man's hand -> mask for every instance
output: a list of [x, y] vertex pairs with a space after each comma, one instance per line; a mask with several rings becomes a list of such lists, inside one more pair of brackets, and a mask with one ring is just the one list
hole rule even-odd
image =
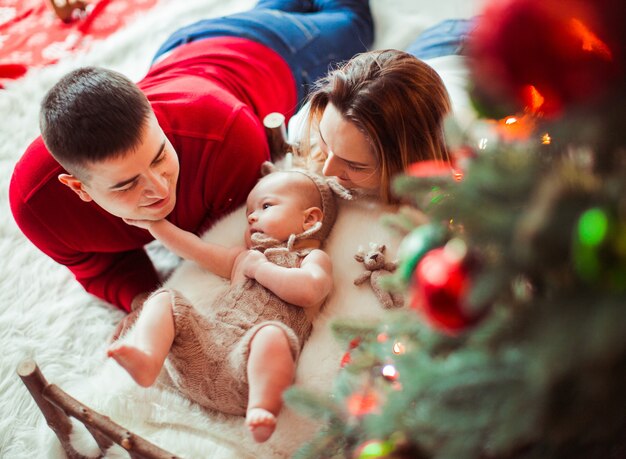
[[149, 220], [133, 219], [123, 218], [123, 221], [129, 225], [134, 226], [148, 230], [150, 230], [158, 221]]
[[256, 273], [259, 267], [264, 264], [269, 262], [263, 253], [256, 250], [248, 250], [241, 262], [242, 270], [245, 276], [252, 279], [256, 279]]
[[146, 292], [136, 296], [133, 300], [131, 306], [131, 312], [119, 322], [116, 328], [113, 333], [109, 339], [109, 342], [113, 342], [125, 334], [135, 322], [143, 306], [144, 301], [147, 299], [151, 292]]

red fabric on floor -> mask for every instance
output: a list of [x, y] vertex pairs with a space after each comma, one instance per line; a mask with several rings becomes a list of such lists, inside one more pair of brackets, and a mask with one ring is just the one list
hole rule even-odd
[[47, 0], [0, 0], [0, 87], [8, 80], [22, 77], [29, 69], [51, 64], [74, 52], [86, 50], [93, 42], [106, 37], [130, 21], [137, 18], [137, 14], [154, 6], [158, 0], [92, 0], [84, 14], [68, 23], [62, 22], [55, 14]]

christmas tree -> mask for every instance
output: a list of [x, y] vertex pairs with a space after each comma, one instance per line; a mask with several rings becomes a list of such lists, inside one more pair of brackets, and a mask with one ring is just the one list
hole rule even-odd
[[[310, 394], [294, 388], [286, 394], [288, 403], [301, 411], [327, 420], [326, 427], [297, 454], [303, 458], [626, 458], [626, 150], [626, 13], [621, 0], [511, 0], [487, 6], [467, 47], [473, 78], [471, 93], [478, 111], [485, 119], [462, 133], [450, 119], [447, 128], [450, 148], [466, 160], [451, 174], [426, 163], [417, 164], [395, 182], [396, 192], [412, 205], [390, 218], [391, 226], [406, 233], [399, 251], [400, 266], [384, 287], [405, 292], [408, 307], [402, 312], [388, 312], [378, 324], [334, 323], [335, 332], [348, 348], [332, 394]], [[431, 222], [417, 226], [413, 223], [412, 208], [426, 212]]]

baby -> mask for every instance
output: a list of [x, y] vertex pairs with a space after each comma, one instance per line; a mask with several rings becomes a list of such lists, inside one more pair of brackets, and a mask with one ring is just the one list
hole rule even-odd
[[277, 415], [281, 408], [283, 391], [292, 384], [299, 354], [312, 329], [309, 312], [316, 313], [332, 289], [332, 268], [329, 256], [320, 249], [334, 222], [336, 214], [335, 197], [324, 179], [305, 170], [274, 171], [260, 179], [247, 198], [245, 247], [225, 247], [207, 242], [175, 226], [167, 220], [126, 222], [149, 230], [153, 236], [181, 257], [194, 261], [211, 272], [231, 280], [230, 288], [216, 300], [207, 315], [199, 313], [178, 291], [159, 289], [145, 302], [131, 335], [111, 345], [107, 351], [140, 385], [147, 387], [154, 383], [164, 365], [180, 391], [194, 401], [208, 408], [235, 415], [246, 415], [246, 422], [256, 441], [265, 442], [274, 432]]

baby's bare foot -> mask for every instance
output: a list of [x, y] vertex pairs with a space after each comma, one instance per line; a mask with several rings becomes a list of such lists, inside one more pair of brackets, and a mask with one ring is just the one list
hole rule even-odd
[[107, 351], [107, 355], [112, 358], [127, 371], [134, 380], [140, 385], [144, 387], [149, 387], [154, 383], [160, 372], [162, 364], [158, 362], [149, 354], [127, 343], [120, 343], [119, 341], [112, 344]]
[[276, 418], [272, 413], [262, 408], [251, 408], [247, 410], [246, 420], [246, 424], [250, 430], [256, 442], [264, 442], [268, 440], [274, 432], [276, 425]]

